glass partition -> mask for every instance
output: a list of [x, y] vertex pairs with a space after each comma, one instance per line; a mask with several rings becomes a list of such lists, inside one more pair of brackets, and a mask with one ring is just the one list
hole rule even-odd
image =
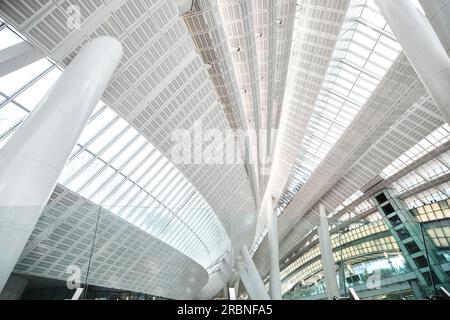
[[[378, 213], [359, 219], [329, 218], [330, 232], [336, 271], [336, 280], [339, 286], [340, 298], [349, 297], [349, 288], [353, 288], [363, 299], [432, 299], [443, 295], [442, 287], [447, 288], [450, 284], [448, 278], [450, 267], [450, 219], [448, 218], [449, 204], [447, 199], [439, 202], [410, 210], [412, 214], [409, 219], [405, 221], [406, 213], [398, 224], [393, 224], [393, 230], [387, 225]], [[285, 299], [326, 299], [326, 287], [323, 274], [318, 236], [313, 234], [304, 248], [281, 272]], [[396, 214], [392, 211], [387, 214], [388, 219]]]

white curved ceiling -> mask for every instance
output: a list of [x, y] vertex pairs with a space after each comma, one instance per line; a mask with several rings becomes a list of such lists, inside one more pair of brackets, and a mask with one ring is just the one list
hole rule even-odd
[[[1, 16], [61, 67], [68, 64], [83, 44], [100, 35], [112, 35], [123, 43], [125, 55], [103, 99], [91, 118], [60, 179], [61, 185], [94, 202], [103, 205], [125, 221], [172, 246], [194, 260], [210, 273], [210, 281], [199, 294], [202, 298], [214, 296], [226, 281], [232, 268], [224, 259], [245, 244], [249, 247], [253, 240], [254, 258], [263, 276], [267, 273], [268, 263], [265, 215], [256, 217], [266, 188], [278, 203], [280, 246], [280, 258], [282, 262], [301, 243], [305, 241], [318, 221], [318, 200], [322, 202], [331, 214], [339, 216], [347, 205], [364, 197], [364, 192], [376, 182], [388, 178], [449, 139], [449, 130], [377, 8], [373, 0], [287, 0], [273, 1], [251, 0], [194, 0], [192, 9], [180, 15], [175, 0], [95, 0], [13, 1], [0, 2]], [[264, 129], [268, 131], [248, 138], [247, 145], [239, 150], [241, 155], [254, 161], [267, 149], [273, 158], [270, 180], [259, 160], [254, 164], [173, 164], [168, 160], [173, 143], [170, 134], [176, 129], [186, 129], [193, 133], [193, 124], [200, 118], [207, 129]], [[0, 123], [0, 147], [58, 75], [58, 69], [45, 59], [8, 78], [0, 79], [0, 114], [7, 120]], [[82, 8], [82, 28], [70, 31], [65, 22], [68, 17], [66, 10], [71, 3]], [[397, 186], [408, 190], [419, 179], [414, 172]], [[371, 209], [370, 200], [364, 200], [356, 211], [360, 213]], [[15, 40], [4, 29], [0, 36], [13, 44]], [[422, 197], [411, 195], [410, 204]], [[440, 166], [437, 159], [432, 170]]]

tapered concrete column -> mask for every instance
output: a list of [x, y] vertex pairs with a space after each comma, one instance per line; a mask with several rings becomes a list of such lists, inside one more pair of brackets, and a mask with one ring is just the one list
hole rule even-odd
[[320, 212], [320, 224], [318, 228], [319, 239], [319, 243], [321, 255], [321, 259], [323, 267], [324, 273], [324, 280], [326, 285], [327, 297], [331, 301], [335, 296], [339, 296], [339, 292], [337, 280], [336, 276], [336, 272], [335, 263], [332, 250], [332, 246], [328, 226], [328, 222], [325, 208], [322, 204], [319, 206]]
[[230, 287], [229, 289], [228, 287], [228, 296], [229, 300], [236, 300], [236, 291], [234, 287]]
[[450, 0], [420, 0], [420, 3], [423, 8], [425, 13], [433, 28], [441, 42], [448, 56], [450, 56]]
[[238, 261], [237, 265], [237, 269], [240, 277], [251, 300], [258, 300], [258, 295], [255, 290], [252, 282], [245, 267], [243, 262], [242, 261]]
[[345, 284], [346, 286], [345, 279], [345, 269], [344, 265], [341, 260], [341, 262], [339, 264], [338, 269], [339, 283], [339, 287], [340, 291], [344, 291], [345, 293]]
[[[254, 294], [257, 300], [270, 300], [270, 299], [263, 282], [255, 265], [245, 245], [241, 250], [242, 260], [246, 270], [251, 282], [251, 285], [254, 290]], [[241, 278], [245, 284], [244, 280], [241, 276]]]
[[279, 264], [279, 247], [277, 215], [274, 211], [273, 201], [271, 197], [268, 196], [267, 205], [268, 233], [269, 250], [270, 258], [270, 284], [269, 282], [270, 295], [273, 300], [282, 300], [281, 289], [280, 269]]
[[428, 20], [410, 0], [375, 0], [382, 14], [398, 40], [410, 62], [424, 85], [428, 91], [441, 112], [446, 122], [450, 124], [450, 81], [450, 59]]
[[229, 290], [228, 285], [225, 285], [222, 290], [224, 298], [227, 299], [229, 299]]
[[417, 279], [414, 279], [407, 282], [411, 285], [411, 289], [415, 297], [419, 300], [424, 300], [426, 297]]
[[238, 278], [235, 283], [233, 289], [234, 287], [235, 297], [238, 298], [239, 296], [240, 278]]
[[122, 56], [122, 45], [116, 40], [109, 37], [100, 37], [87, 44], [67, 68], [34, 110], [0, 151], [0, 291], [2, 290], [16, 263], [33, 229], [56, 184], [58, 177], [94, 108], [100, 99]]
[[20, 300], [21, 297], [26, 288], [29, 283], [29, 280], [25, 278], [17, 276], [13, 274], [9, 277], [9, 278], [3, 290], [4, 291], [0, 291], [0, 300]]

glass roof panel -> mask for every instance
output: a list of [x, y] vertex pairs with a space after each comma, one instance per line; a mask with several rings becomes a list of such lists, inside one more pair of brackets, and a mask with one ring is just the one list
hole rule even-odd
[[7, 104], [2, 108], [0, 110], [0, 133], [2, 133], [6, 132], [17, 123], [21, 121], [27, 114], [27, 112], [20, 108], [13, 102]]
[[7, 48], [19, 43], [23, 42], [23, 39], [22, 39], [10, 29], [8, 28], [2, 28], [4, 29], [0, 29], [0, 50]]
[[393, 185], [395, 189], [400, 194], [407, 191], [415, 188], [424, 184], [425, 183], [449, 173], [450, 171], [449, 163], [448, 161], [450, 157], [450, 151], [448, 151], [433, 159], [396, 181]]
[[420, 141], [415, 145], [395, 160], [388, 166], [384, 169], [380, 175], [385, 179], [390, 177], [408, 165], [422, 156], [436, 148], [446, 142], [450, 140], [450, 128], [448, 124], [445, 124]]
[[0, 78], [0, 91], [4, 94], [9, 96], [13, 94], [20, 89], [27, 83], [31, 81], [38, 76], [51, 67], [53, 65], [46, 59], [41, 59], [16, 71], [6, 75]]
[[102, 159], [107, 162], [111, 161], [122, 152], [127, 149], [125, 148], [131, 143], [132, 139], [137, 137], [136, 132], [130, 129], [129, 125], [124, 133], [113, 143], [109, 146], [107, 150], [104, 151], [102, 155]]
[[446, 182], [438, 186], [434, 187], [427, 190], [405, 199], [406, 204], [411, 208], [415, 208], [443, 200], [450, 198], [450, 182]]
[[15, 100], [17, 102], [24, 106], [31, 111], [34, 109], [38, 102], [42, 99], [45, 94], [56, 81], [62, 73], [58, 68], [53, 68], [50, 72], [46, 74], [39, 80], [28, 89], [19, 95]]

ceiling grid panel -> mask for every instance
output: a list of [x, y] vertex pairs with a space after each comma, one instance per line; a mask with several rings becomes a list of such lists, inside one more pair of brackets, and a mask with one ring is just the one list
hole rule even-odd
[[[217, 1], [207, 1], [195, 1], [192, 9], [183, 15], [184, 20], [204, 63], [208, 66], [208, 72], [215, 89], [218, 99], [223, 106], [229, 123], [233, 129], [248, 130], [248, 123], [245, 117], [243, 104], [240, 89], [238, 85], [230, 47], [219, 10]], [[256, 177], [255, 168], [247, 161], [245, 165], [249, 178], [256, 203]], [[242, 150], [245, 159], [248, 159], [251, 147], [247, 141], [245, 150]]]
[[[275, 81], [274, 104], [272, 115], [272, 126], [274, 129], [278, 129], [284, 99], [286, 82], [288, 74], [289, 61], [290, 61], [294, 27], [296, 14], [298, 7], [296, 0], [282, 0], [277, 1], [278, 5], [277, 14], [277, 22], [280, 23], [277, 32], [276, 67]], [[273, 137], [272, 146], [275, 142], [277, 137]], [[271, 151], [274, 147], [273, 145]]]
[[[252, 0], [252, 6], [254, 13], [254, 28], [255, 36], [256, 58], [258, 71], [260, 99], [259, 107], [260, 119], [260, 127], [261, 131], [258, 136], [260, 155], [263, 159], [270, 158], [272, 134], [272, 116], [274, 100], [274, 93], [276, 65], [277, 29], [279, 25], [278, 15], [277, 11], [278, 7], [277, 1], [257, 0]], [[264, 174], [260, 176], [259, 190], [262, 199], [267, 183], [268, 175]]]
[[306, 127], [313, 109], [328, 67], [345, 15], [349, 1], [326, 1], [318, 3], [317, 1], [304, 1], [298, 10], [295, 24], [289, 70], [287, 77], [285, 95], [283, 103], [283, 111], [280, 121], [280, 128], [275, 149], [275, 161], [273, 165], [275, 174], [271, 181], [274, 199], [278, 200], [292, 168], [302, 140], [303, 132]]
[[257, 58], [254, 21], [254, 14], [252, 0], [241, 1], [237, 0], [219, 0], [218, 4], [228, 42], [231, 49], [236, 76], [238, 85], [240, 89], [244, 110], [245, 119], [250, 130], [256, 130], [256, 136], [252, 134], [249, 135], [249, 143], [251, 147], [249, 157], [254, 165], [257, 177], [256, 182], [257, 195], [260, 195], [260, 175], [259, 160], [260, 158], [259, 135], [258, 131], [261, 126], [261, 116], [260, 112], [261, 96], [259, 84], [259, 80]]
[[[293, 40], [285, 90], [279, 130], [273, 156], [272, 175], [269, 182], [273, 197], [277, 202], [294, 167], [295, 158], [297, 158], [305, 130], [309, 121], [328, 68], [339, 33], [341, 29], [349, 2], [345, 0], [319, 2], [315, 1], [303, 1], [297, 9], [293, 35]], [[256, 235], [264, 233], [265, 225], [265, 217], [258, 221]]]

